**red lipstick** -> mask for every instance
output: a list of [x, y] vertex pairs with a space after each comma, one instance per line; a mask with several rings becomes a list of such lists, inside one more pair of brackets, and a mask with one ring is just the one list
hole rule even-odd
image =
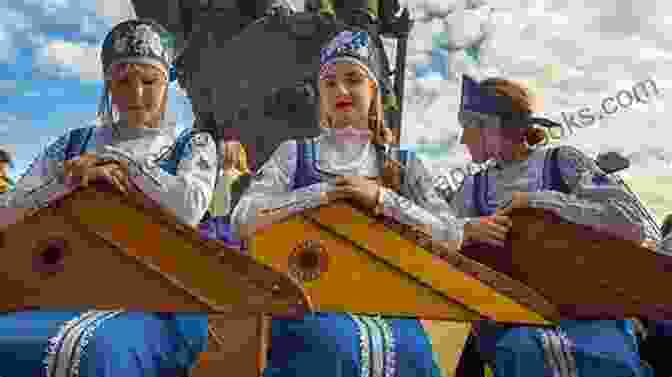
[[343, 97], [337, 98], [336, 103], [336, 108], [339, 109], [348, 109], [352, 108], [353, 104], [352, 97], [347, 96], [349, 97]]

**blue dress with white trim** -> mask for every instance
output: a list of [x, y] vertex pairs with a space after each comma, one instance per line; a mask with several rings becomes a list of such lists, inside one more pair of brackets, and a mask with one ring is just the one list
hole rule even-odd
[[[186, 314], [103, 311], [71, 312], [67, 311], [26, 311], [0, 314], [0, 377], [44, 376], [49, 377], [161, 377], [166, 376], [185, 377], [198, 358], [198, 354], [206, 350], [208, 335], [208, 320], [206, 314]], [[169, 195], [200, 195], [205, 192], [203, 203], [195, 201], [195, 206], [207, 208], [207, 191], [214, 184], [215, 160], [215, 146], [209, 135], [194, 136], [186, 131], [175, 140], [174, 136], [165, 138], [148, 130], [149, 136], [135, 135], [129, 139], [147, 138], [150, 148], [168, 145], [178, 146], [173, 156], [159, 162], [159, 171], [149, 172], [166, 187], [168, 199], [161, 197], [160, 201], [171, 199]], [[50, 145], [42, 156], [34, 161], [28, 171], [17, 184], [18, 193], [0, 198], [0, 206], [15, 208], [40, 201], [39, 189], [33, 197], [24, 194], [32, 183], [26, 177], [40, 177], [45, 190], [51, 192], [65, 189], [64, 185], [50, 179], [62, 161], [75, 157], [85, 151], [91, 151], [104, 142], [106, 130], [98, 127], [89, 127], [73, 130]], [[191, 223], [200, 216], [197, 209], [191, 213], [183, 212], [181, 220]]]

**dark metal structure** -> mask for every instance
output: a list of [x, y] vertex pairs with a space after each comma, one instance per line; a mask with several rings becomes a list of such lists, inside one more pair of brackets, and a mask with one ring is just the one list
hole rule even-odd
[[153, 18], [164, 25], [175, 34], [177, 47], [182, 53], [177, 63], [178, 79], [190, 98], [197, 121], [196, 127], [212, 129], [219, 138], [237, 138], [246, 146], [252, 165], [256, 167], [265, 161], [279, 144], [287, 139], [315, 136], [319, 133], [316, 106], [316, 78], [320, 46], [335, 34], [347, 28], [368, 29], [383, 50], [382, 38], [397, 39], [396, 65], [393, 70], [385, 60], [384, 68], [394, 80], [393, 89], [397, 97], [397, 109], [388, 111], [387, 118], [396, 135], [400, 136], [401, 110], [406, 54], [406, 43], [412, 24], [408, 10], [401, 10], [397, 0], [307, 0], [306, 11], [296, 12], [288, 1], [270, 0], [166, 0], [159, 6], [148, 0], [131, 0], [139, 18]]

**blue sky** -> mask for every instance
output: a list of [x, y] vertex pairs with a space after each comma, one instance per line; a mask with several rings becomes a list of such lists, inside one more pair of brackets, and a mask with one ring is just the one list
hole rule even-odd
[[[118, 4], [106, 4], [92, 0], [0, 0], [0, 145], [10, 150], [15, 156], [15, 167], [11, 173], [15, 177], [21, 174], [45, 146], [67, 130], [89, 124], [94, 120], [102, 86], [98, 56], [100, 44], [111, 27], [125, 17], [125, 9]], [[193, 122], [189, 103], [173, 85], [170, 90], [169, 117], [177, 121], [180, 128]]]

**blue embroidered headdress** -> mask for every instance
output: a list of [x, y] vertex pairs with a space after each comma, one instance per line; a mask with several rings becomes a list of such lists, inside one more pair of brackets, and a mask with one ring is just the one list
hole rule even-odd
[[365, 69], [370, 78], [375, 81], [378, 87], [385, 84], [379, 57], [378, 50], [374, 45], [368, 32], [364, 31], [353, 31], [347, 30], [339, 33], [328, 43], [320, 50], [320, 70], [319, 77], [323, 78], [337, 62], [349, 62], [360, 66]]
[[460, 110], [460, 116], [467, 114], [474, 114], [483, 121], [478, 124], [483, 127], [525, 128], [537, 124], [547, 128], [562, 127], [562, 125], [546, 118], [532, 117], [531, 114], [525, 114], [515, 113], [512, 111], [514, 107], [512, 99], [506, 96], [498, 95], [490, 88], [485, 87], [480, 83], [467, 75], [463, 75], [462, 80], [462, 86]]
[[491, 115], [498, 115], [501, 110], [501, 100], [494, 94], [482, 87], [480, 83], [466, 75], [463, 75], [462, 80], [462, 87], [460, 111], [465, 111], [482, 114]]
[[128, 63], [149, 64], [160, 69], [165, 75], [169, 82], [176, 80], [176, 74], [174, 63], [177, 54], [175, 46], [175, 38], [163, 26], [151, 19], [127, 20], [115, 26], [107, 35], [102, 45], [100, 58], [105, 82], [104, 91], [99, 105], [98, 114], [104, 124], [113, 120], [108, 81], [112, 78], [113, 68], [119, 63]]
[[150, 19], [141, 19], [125, 21], [115, 26], [108, 34], [103, 43], [101, 51], [101, 61], [104, 74], [108, 77], [111, 66], [118, 63], [140, 63], [149, 64], [159, 67], [166, 75], [170, 82], [176, 79], [173, 64], [176, 57], [175, 42], [174, 37], [161, 25]]

